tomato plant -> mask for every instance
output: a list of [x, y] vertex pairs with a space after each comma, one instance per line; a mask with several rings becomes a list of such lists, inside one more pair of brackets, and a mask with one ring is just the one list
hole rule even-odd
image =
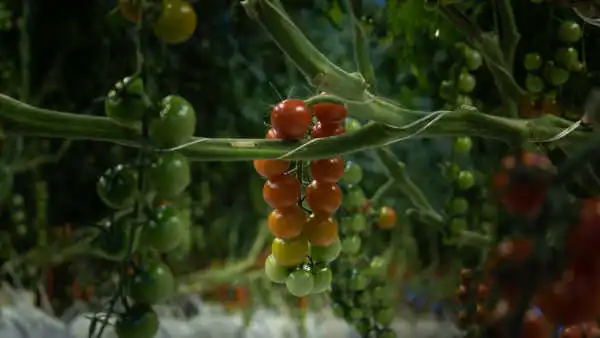
[[306, 237], [311, 245], [318, 246], [326, 246], [333, 245], [338, 238], [338, 222], [327, 214], [312, 214], [309, 218], [303, 231], [304, 236]]
[[340, 206], [342, 202], [342, 193], [340, 187], [334, 183], [330, 183], [314, 180], [306, 187], [305, 194], [307, 203], [314, 213], [323, 213], [329, 215], [334, 214]]
[[[127, 77], [116, 83], [113, 89], [108, 94], [105, 99], [105, 114], [119, 124], [127, 126], [139, 126], [143, 116], [148, 108], [144, 95], [144, 87], [142, 79], [138, 77]], [[124, 2], [123, 6], [130, 6], [125, 4], [130, 2]]]
[[141, 237], [141, 244], [146, 247], [155, 249], [160, 252], [167, 252], [176, 248], [182, 240], [185, 235], [184, 223], [183, 217], [177, 207], [171, 204], [164, 204], [154, 208], [149, 220], [142, 226]]
[[98, 195], [103, 202], [110, 207], [115, 209], [119, 209], [131, 206], [134, 202], [137, 194], [138, 178], [136, 171], [131, 167], [122, 165], [118, 165], [105, 171], [103, 175], [99, 179], [96, 186], [96, 190]]
[[329, 103], [320, 103], [313, 105], [313, 111], [315, 116], [320, 123], [327, 125], [341, 125], [347, 117], [347, 111], [345, 106], [337, 104]]
[[392, 208], [388, 206], [385, 206], [380, 209], [379, 213], [379, 217], [377, 222], [377, 226], [383, 229], [388, 229], [392, 228], [396, 226], [397, 219], [397, 215], [396, 211]]
[[151, 120], [149, 124], [149, 133], [150, 139], [160, 146], [169, 147], [173, 147], [178, 146], [187, 141], [193, 136], [196, 126], [196, 114], [194, 109], [190, 103], [185, 99], [179, 96], [173, 95], [169, 95], [160, 101], [160, 108], [159, 115]]
[[300, 199], [301, 195], [301, 184], [299, 180], [292, 175], [282, 175], [280, 176], [274, 177], [266, 181], [263, 190], [263, 195], [266, 202], [272, 207], [278, 209], [284, 209], [296, 205]]
[[321, 122], [317, 122], [312, 128], [310, 132], [310, 136], [314, 139], [340, 135], [345, 133], [345, 127], [338, 125], [330, 125], [322, 124]]
[[312, 178], [317, 181], [328, 183], [336, 183], [344, 174], [344, 160], [340, 157], [332, 157], [334, 158], [329, 158], [311, 161], [310, 166], [310, 173]]
[[268, 179], [272, 177], [281, 175], [287, 172], [290, 167], [290, 162], [283, 160], [254, 160], [253, 163], [255, 170], [263, 177]]
[[276, 209], [271, 212], [268, 217], [268, 224], [272, 234], [277, 237], [284, 239], [290, 239], [296, 237], [302, 233], [307, 223], [307, 215], [299, 206], [292, 206], [284, 209]]
[[159, 198], [168, 198], [176, 196], [180, 194], [189, 186], [191, 179], [191, 172], [189, 163], [186, 157], [177, 152], [167, 152], [157, 156], [155, 160], [150, 165], [148, 171], [148, 176], [149, 182]]
[[191, 38], [196, 29], [197, 23], [197, 15], [192, 5], [186, 0], [164, 0], [161, 14], [154, 26], [154, 31], [157, 38], [166, 43], [171, 44], [179, 44], [184, 42]]
[[151, 304], [155, 304], [165, 300], [173, 294], [175, 290], [175, 280], [171, 270], [168, 266], [163, 263], [157, 262], [149, 262], [138, 266], [134, 274], [129, 282], [127, 291], [130, 298], [138, 303]]
[[126, 313], [120, 316], [115, 325], [115, 331], [118, 338], [146, 338], [153, 337], [158, 333], [159, 327], [159, 321], [157, 313], [148, 304], [134, 304]]
[[302, 138], [307, 131], [309, 130], [312, 119], [312, 114], [310, 110], [302, 100], [293, 99], [289, 99], [281, 102], [273, 107], [270, 120], [272, 128], [276, 131], [280, 138], [292, 140], [296, 140]]

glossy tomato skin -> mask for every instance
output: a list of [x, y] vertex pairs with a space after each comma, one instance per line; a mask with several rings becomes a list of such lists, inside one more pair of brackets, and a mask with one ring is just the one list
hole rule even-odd
[[114, 209], [121, 209], [133, 205], [134, 202], [137, 195], [138, 183], [138, 178], [137, 173], [134, 168], [122, 165], [118, 165], [107, 170], [99, 179], [96, 187], [97, 193], [101, 200], [108, 206]]
[[148, 107], [143, 97], [144, 93], [144, 87], [142, 79], [138, 77], [127, 77], [115, 84], [114, 88], [109, 92], [104, 101], [105, 107], [105, 112], [107, 116], [120, 125], [134, 127], [141, 125], [142, 118]]
[[176, 248], [182, 240], [185, 230], [181, 212], [175, 205], [169, 204], [155, 207], [149, 221], [142, 227], [141, 236], [141, 246], [148, 248], [153, 248], [160, 252], [167, 252]]
[[588, 321], [595, 320], [600, 314], [600, 285], [597, 271], [588, 271], [574, 267], [567, 266], [560, 277], [556, 280], [539, 286], [534, 296], [534, 302], [540, 309], [551, 323], [558, 325], [568, 326]]
[[279, 209], [283, 209], [291, 207], [297, 204], [301, 197], [301, 191], [302, 187], [300, 182], [294, 175], [281, 175], [267, 180], [263, 188], [263, 198], [272, 208]]
[[290, 140], [297, 140], [301, 139], [310, 127], [312, 120], [312, 115], [310, 110], [302, 100], [294, 99], [287, 99], [274, 106], [271, 113], [271, 118], [270, 120], [272, 128], [276, 130], [280, 138]]
[[310, 134], [312, 139], [322, 138], [344, 134], [345, 130], [344, 126], [340, 125], [327, 125], [320, 123], [322, 122], [317, 122], [312, 128]]
[[289, 170], [290, 166], [290, 162], [285, 160], [269, 159], [260, 159], [253, 161], [253, 165], [258, 174], [263, 177], [269, 179], [268, 178], [281, 175], [285, 173]]
[[159, 198], [172, 198], [182, 193], [189, 185], [191, 181], [191, 174], [189, 160], [183, 155], [177, 152], [167, 152], [159, 154], [149, 167], [148, 172], [148, 179], [151, 186], [154, 190]]
[[161, 102], [160, 107], [160, 112], [158, 117], [151, 120], [149, 124], [149, 135], [151, 140], [160, 146], [169, 148], [177, 146], [189, 140], [194, 135], [196, 124], [196, 114], [194, 109], [190, 103], [182, 97], [174, 95], [166, 96]]
[[197, 15], [191, 4], [185, 0], [163, 0], [163, 8], [161, 14], [154, 27], [154, 32], [157, 38], [168, 44], [177, 44], [182, 43], [190, 39], [197, 27]]
[[396, 224], [397, 220], [397, 215], [396, 211], [392, 208], [388, 206], [383, 206], [380, 210], [379, 216], [377, 224], [378, 227], [383, 229], [387, 229], [394, 228]]
[[159, 321], [157, 313], [149, 305], [143, 304], [134, 304], [125, 314], [120, 316], [115, 325], [115, 331], [118, 338], [150, 338], [155, 337], [159, 329]]
[[311, 176], [314, 180], [329, 183], [336, 183], [344, 175], [345, 165], [344, 161], [340, 156], [330, 158], [315, 160], [311, 161], [310, 166], [310, 172]]
[[272, 254], [276, 262], [283, 267], [293, 267], [303, 263], [309, 251], [309, 243], [305, 236], [299, 236], [295, 238], [286, 240], [275, 238], [272, 243]]
[[154, 304], [164, 301], [172, 295], [175, 290], [175, 279], [169, 267], [163, 263], [157, 262], [150, 262], [139, 267], [139, 270], [135, 272], [130, 281], [128, 287], [128, 296], [137, 303]]
[[276, 209], [271, 212], [268, 217], [268, 224], [272, 234], [276, 237], [284, 239], [290, 239], [296, 237], [301, 234], [307, 222], [307, 216], [304, 211], [296, 205], [283, 209]]
[[266, 139], [281, 139], [281, 137], [277, 131], [276, 129], [270, 128], [267, 132], [265, 136]]
[[303, 232], [304, 236], [308, 239], [309, 243], [314, 246], [329, 246], [334, 244], [339, 239], [338, 230], [338, 222], [333, 218], [325, 214], [312, 214], [309, 218]]
[[[348, 114], [345, 106], [343, 105], [331, 103], [319, 103], [314, 105], [313, 106], [313, 111], [315, 116], [317, 120], [324, 124], [331, 125], [339, 125], [343, 124]], [[325, 92], [320, 94], [326, 94]]]
[[335, 183], [329, 183], [313, 180], [310, 185], [307, 186], [305, 191], [306, 201], [308, 205], [314, 213], [320, 213], [328, 215], [334, 214], [339, 208], [342, 202], [342, 193], [340, 187]]

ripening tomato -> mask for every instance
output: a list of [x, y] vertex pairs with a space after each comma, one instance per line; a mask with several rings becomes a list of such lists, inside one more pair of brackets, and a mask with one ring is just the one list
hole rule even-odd
[[281, 175], [279, 176], [273, 177], [266, 181], [263, 190], [263, 198], [272, 208], [279, 209], [284, 209], [296, 205], [299, 201], [301, 197], [301, 192], [302, 186], [299, 180], [294, 175]]
[[397, 214], [395, 210], [391, 207], [387, 206], [385, 206], [380, 209], [377, 225], [378, 227], [382, 229], [390, 229], [394, 227], [395, 227], [397, 219]]
[[593, 197], [582, 201], [579, 214], [579, 220], [577, 224], [572, 226], [568, 231], [566, 235], [565, 251], [569, 259], [580, 264], [590, 264], [593, 268], [600, 259], [600, 251], [597, 249], [600, 244], [600, 197]]
[[510, 300], [517, 299], [520, 297], [519, 293], [521, 288], [519, 282], [522, 278], [523, 274], [527, 274], [524, 263], [533, 255], [533, 243], [529, 238], [518, 237], [505, 240], [498, 244], [488, 255], [485, 267], [487, 276], [490, 280], [494, 280], [497, 284], [500, 295]]
[[[541, 313], [532, 308], [530, 308], [525, 312], [519, 338], [549, 338], [552, 331], [550, 325]], [[511, 333], [506, 331], [506, 329], [512, 327], [506, 322], [511, 319], [512, 309], [509, 302], [505, 300], [500, 300], [496, 305], [490, 316], [489, 325], [492, 334], [491, 337], [498, 338], [509, 338]]]
[[582, 322], [595, 320], [600, 314], [600, 285], [597, 271], [588, 271], [574, 267], [567, 267], [559, 278], [554, 281], [540, 286], [536, 290], [533, 301], [540, 309], [549, 321], [554, 324], [567, 326], [577, 324]]
[[541, 105], [541, 109], [544, 114], [549, 115], [561, 116], [561, 110], [559, 105], [555, 98], [546, 98], [542, 100]]
[[[347, 116], [347, 108], [343, 105], [331, 103], [319, 103], [312, 106], [314, 114], [318, 121], [324, 124], [329, 125], [341, 125], [345, 120]], [[325, 94], [324, 92], [320, 94]]]
[[302, 236], [302, 235], [292, 239], [286, 240], [279, 238], [275, 238], [272, 243], [272, 254], [276, 262], [283, 267], [291, 267], [296, 266], [304, 262], [309, 251], [309, 243], [306, 237]]
[[334, 244], [339, 237], [338, 232], [338, 224], [336, 220], [328, 215], [324, 214], [312, 214], [309, 218], [303, 231], [303, 235], [307, 238], [310, 244], [316, 246], [328, 246]]
[[311, 161], [310, 166], [310, 172], [311, 176], [314, 180], [329, 183], [336, 183], [344, 174], [345, 166], [344, 161], [340, 156], [330, 158], [315, 160]]
[[265, 136], [266, 139], [281, 139], [280, 135], [279, 134], [275, 129], [271, 128], [267, 131], [267, 132]]
[[155, 337], [159, 330], [159, 321], [157, 313], [153, 310], [151, 306], [146, 304], [138, 304], [136, 303], [127, 310], [127, 312], [119, 317], [115, 325], [115, 331], [118, 338], [146, 338]]
[[271, 119], [270, 119], [272, 128], [275, 129], [281, 138], [291, 140], [300, 140], [309, 129], [312, 121], [312, 114], [310, 110], [302, 100], [294, 99], [287, 99], [274, 106], [271, 113]]
[[536, 117], [540, 115], [542, 110], [538, 109], [538, 108], [536, 104], [536, 100], [530, 97], [526, 96], [520, 100], [519, 105], [519, 115], [523, 117]]
[[330, 183], [313, 180], [306, 188], [305, 192], [306, 200], [308, 205], [314, 213], [321, 213], [329, 215], [334, 214], [341, 205], [342, 201], [342, 193], [340, 187], [335, 183]]
[[344, 134], [345, 130], [344, 126], [340, 125], [325, 125], [318, 121], [313, 127], [310, 134], [313, 139], [322, 138], [339, 135]]
[[159, 117], [151, 120], [149, 124], [149, 135], [150, 139], [160, 146], [169, 147], [175, 147], [187, 141], [193, 136], [196, 125], [196, 117], [194, 108], [189, 102], [180, 96], [171, 95], [162, 99], [160, 106], [160, 110]]
[[276, 261], [275, 257], [271, 254], [265, 260], [265, 264], [264, 268], [265, 274], [270, 281], [274, 283], [283, 284], [289, 275], [290, 273], [289, 269], [281, 265]]
[[192, 5], [187, 0], [163, 0], [163, 6], [161, 14], [154, 26], [154, 32], [157, 38], [165, 43], [172, 44], [178, 44], [186, 41], [190, 39], [196, 29], [197, 23], [197, 15]]
[[142, 13], [140, 6], [139, 0], [118, 0], [118, 7], [120, 11], [122, 16], [126, 19], [132, 22], [136, 23], [140, 20]]
[[286, 173], [290, 166], [290, 162], [285, 160], [279, 160], [275, 159], [271, 160], [267, 159], [260, 159], [258, 160], [254, 160], [253, 163], [255, 170], [263, 177], [268, 179], [268, 178]]
[[502, 204], [508, 212], [525, 216], [532, 216], [538, 213], [546, 197], [548, 187], [553, 170], [552, 164], [546, 155], [525, 151], [517, 156], [511, 155], [503, 158], [501, 162], [501, 170], [494, 175], [492, 185]]
[[307, 222], [307, 216], [302, 208], [296, 205], [283, 209], [275, 209], [268, 215], [268, 225], [271, 232], [275, 237], [286, 239], [297, 237], [303, 230]]

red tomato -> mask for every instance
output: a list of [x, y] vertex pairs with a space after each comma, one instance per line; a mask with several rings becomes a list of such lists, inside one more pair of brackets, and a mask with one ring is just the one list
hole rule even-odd
[[[345, 106], [337, 104], [329, 103], [320, 103], [313, 106], [313, 111], [316, 118], [322, 123], [326, 125], [333, 125], [337, 126], [343, 123], [347, 116], [347, 110]], [[321, 92], [322, 95], [327, 93]]]
[[263, 198], [270, 206], [276, 209], [283, 209], [288, 208], [297, 204], [301, 197], [302, 186], [299, 180], [293, 175], [282, 175], [273, 177], [267, 180], [263, 188]]
[[560, 338], [596, 338], [600, 337], [600, 330], [599, 330], [596, 322], [592, 321], [591, 322], [583, 323], [576, 325], [570, 326], [563, 329], [561, 333]]
[[333, 183], [322, 182], [314, 180], [306, 187], [305, 194], [307, 203], [313, 212], [314, 213], [320, 213], [328, 215], [331, 215], [337, 211], [341, 204], [342, 198], [342, 193], [340, 188], [337, 184]]
[[267, 179], [271, 177], [280, 175], [285, 173], [289, 169], [290, 165], [290, 161], [280, 160], [275, 160], [261, 159], [259, 160], [254, 160], [253, 163], [255, 170], [263, 177], [267, 178]]
[[276, 130], [272, 128], [270, 128], [266, 134], [265, 138], [268, 139], [279, 139], [281, 138]]
[[[542, 314], [533, 309], [528, 309], [524, 315], [522, 326], [520, 333], [519, 338], [549, 338], [552, 331], [551, 327]], [[512, 308], [509, 301], [505, 300], [499, 300], [490, 317], [490, 326], [492, 334], [491, 337], [498, 338], [512, 338], [509, 332], [506, 332], [508, 326], [506, 321], [513, 317], [511, 317]]]
[[567, 267], [563, 272], [562, 276], [556, 281], [542, 285], [538, 288], [534, 296], [534, 302], [541, 310], [548, 320], [554, 324], [567, 326], [577, 324], [586, 321], [593, 321], [600, 313], [600, 282], [597, 273], [592, 273], [571, 267]]
[[540, 115], [541, 113], [540, 108], [539, 110], [536, 106], [536, 102], [533, 98], [529, 97], [523, 97], [519, 104], [519, 114], [523, 117], [536, 117]]
[[566, 243], [565, 251], [570, 260], [574, 263], [587, 265], [590, 268], [595, 270], [600, 259], [600, 250], [597, 249], [600, 242], [600, 197], [594, 197], [584, 200], [581, 204], [578, 223], [570, 228], [566, 236]]
[[498, 285], [499, 293], [509, 300], [520, 299], [520, 287], [519, 283], [523, 275], [529, 273], [523, 264], [530, 258], [533, 253], [533, 244], [531, 239], [520, 237], [505, 240], [497, 245], [489, 254], [485, 266], [487, 279], [495, 281]]
[[344, 160], [340, 157], [335, 157], [331, 158], [315, 160], [311, 161], [310, 166], [310, 171], [311, 177], [315, 180], [323, 182], [332, 183], [336, 183], [344, 174]]
[[302, 100], [294, 99], [289, 99], [283, 101], [272, 108], [271, 117], [271, 124], [273, 129], [275, 129], [281, 138], [291, 140], [300, 140], [309, 129], [312, 121], [312, 113]]
[[313, 127], [310, 134], [313, 139], [334, 136], [343, 134], [346, 131], [342, 125], [325, 125], [318, 121]]

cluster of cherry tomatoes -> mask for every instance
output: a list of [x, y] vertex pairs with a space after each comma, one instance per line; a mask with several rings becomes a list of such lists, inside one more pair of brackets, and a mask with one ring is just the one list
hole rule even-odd
[[477, 71], [483, 64], [482, 58], [480, 53], [467, 45], [461, 43], [456, 46], [464, 61], [462, 64], [457, 64], [451, 68], [451, 79], [443, 81], [440, 86], [440, 97], [449, 103], [455, 106], [460, 106], [464, 105], [473, 106], [473, 102], [470, 96], [476, 86], [477, 82], [475, 77], [472, 72]]
[[[556, 49], [554, 54], [545, 61], [539, 53], [531, 52], [524, 55], [523, 60], [524, 67], [527, 72], [524, 82], [525, 89], [530, 93], [530, 96], [524, 97], [520, 105], [520, 115], [524, 117], [532, 117], [547, 114], [559, 115], [563, 112], [561, 112], [556, 101], [556, 90], [568, 82], [571, 72], [582, 72], [585, 68], [584, 64], [581, 60], [576, 44], [581, 40], [583, 33], [581, 26], [577, 23], [569, 20], [570, 21], [563, 21], [558, 28], [557, 35], [559, 42], [563, 45]], [[541, 100], [538, 98], [545, 93]]]
[[[185, 236], [186, 219], [176, 200], [191, 182], [190, 166], [187, 158], [176, 151], [157, 151], [148, 153], [148, 158], [131, 163], [117, 165], [106, 170], [97, 183], [97, 194], [105, 204], [116, 211], [130, 208], [143, 210], [144, 217], [140, 219], [125, 216], [109, 222], [103, 229], [100, 239], [103, 251], [125, 257], [132, 253], [138, 258], [126, 274], [121, 273], [125, 294], [133, 303], [116, 323], [116, 331], [119, 337], [151, 337], [158, 331], [158, 319], [151, 306], [170, 297], [175, 290], [175, 280], [169, 266], [159, 260], [159, 254], [169, 252], [177, 248]], [[164, 98], [157, 104], [152, 104], [145, 95], [142, 80], [138, 78], [128, 78], [118, 82], [105, 99], [106, 115], [121, 126], [147, 128], [149, 141], [157, 147], [174, 147], [186, 142], [193, 134], [195, 126], [195, 112], [191, 105], [183, 98], [171, 95]]]
[[[275, 283], [284, 283], [291, 294], [300, 297], [313, 293], [319, 293], [329, 289], [332, 277], [328, 264], [339, 255], [340, 249], [337, 220], [333, 216], [342, 203], [342, 191], [336, 182], [344, 175], [344, 160], [340, 157], [312, 160], [308, 165], [311, 180], [303, 190], [305, 163], [296, 163], [293, 167], [290, 161], [277, 159], [255, 160], [254, 167], [261, 176], [267, 179], [263, 189], [263, 198], [273, 208], [268, 218], [268, 225], [275, 238], [272, 244], [272, 253], [265, 261], [265, 270], [268, 277]], [[342, 105], [323, 103], [313, 105], [312, 110], [302, 100], [288, 99], [276, 104], [271, 113], [271, 127], [266, 137], [270, 139], [301, 140], [310, 131], [310, 137], [314, 139], [338, 135], [344, 132], [343, 123], [347, 115], [346, 108]], [[313, 111], [317, 121], [313, 124]]]
[[479, 325], [484, 324], [486, 313], [486, 303], [489, 291], [487, 286], [483, 283], [473, 283], [473, 271], [470, 269], [463, 269], [460, 274], [460, 284], [456, 292], [456, 297], [461, 308], [458, 313], [457, 322], [460, 329], [464, 330], [468, 330], [468, 326], [472, 324]]
[[[186, 0], [165, 0], [160, 1], [162, 6], [157, 21], [153, 23], [154, 33], [157, 38], [165, 43], [172, 44], [177, 44], [182, 43], [190, 39], [196, 29], [197, 23], [197, 14], [190, 2]], [[151, 4], [155, 4], [149, 0], [119, 0], [118, 4], [120, 12], [126, 19], [135, 23], [140, 21], [143, 12], [142, 3]]]

